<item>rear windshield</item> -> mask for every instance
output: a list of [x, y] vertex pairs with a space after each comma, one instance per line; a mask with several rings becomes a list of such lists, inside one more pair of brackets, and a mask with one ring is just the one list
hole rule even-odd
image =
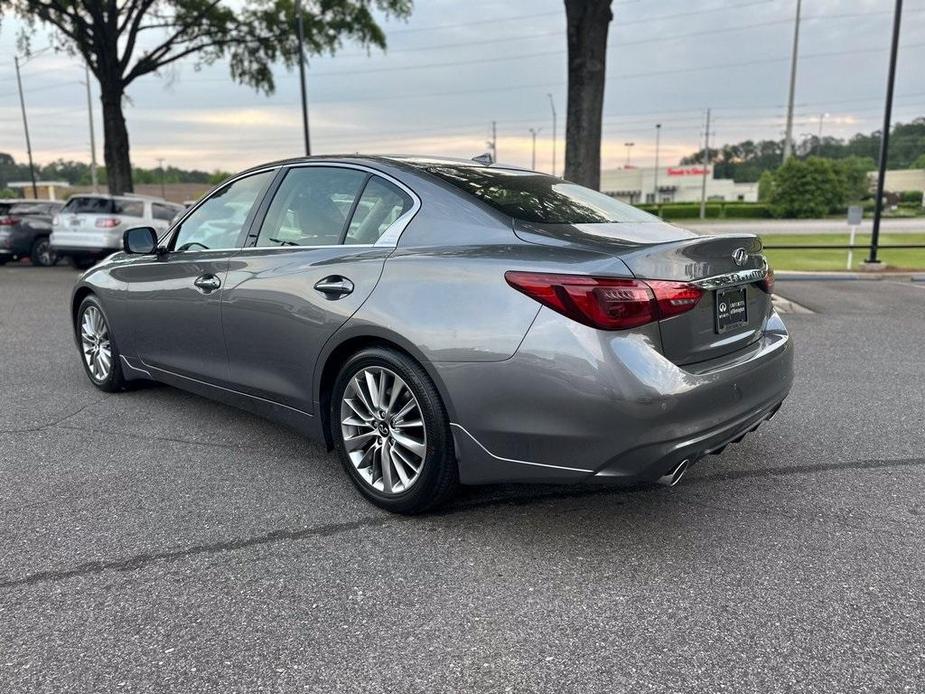
[[515, 219], [541, 224], [578, 224], [624, 222], [658, 222], [658, 218], [596, 191], [552, 176], [526, 171], [469, 166], [430, 166], [427, 170]]
[[47, 213], [48, 205], [41, 203], [17, 203], [10, 208], [9, 213], [11, 215], [19, 215], [42, 214]]
[[74, 214], [112, 214], [137, 217], [143, 217], [144, 202], [137, 200], [126, 200], [86, 196], [88, 197], [72, 197], [64, 207], [64, 212]]

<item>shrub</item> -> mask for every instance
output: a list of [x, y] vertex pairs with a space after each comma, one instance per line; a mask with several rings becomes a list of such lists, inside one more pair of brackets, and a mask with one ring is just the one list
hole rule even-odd
[[848, 195], [846, 178], [843, 171], [838, 171], [831, 161], [815, 157], [803, 160], [792, 157], [774, 172], [773, 184], [768, 203], [773, 217], [808, 218], [821, 217], [844, 206]]
[[772, 217], [768, 204], [762, 203], [729, 202], [725, 205], [724, 214], [725, 218], [738, 219], [753, 219], [768, 218]]
[[915, 204], [919, 206], [923, 205], [923, 191], [905, 191], [900, 194], [900, 203]]

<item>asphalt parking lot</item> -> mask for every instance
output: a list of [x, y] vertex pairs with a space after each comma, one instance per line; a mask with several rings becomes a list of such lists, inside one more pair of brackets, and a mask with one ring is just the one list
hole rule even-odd
[[0, 268], [0, 692], [182, 691], [561, 692], [616, 691], [760, 692], [925, 691], [925, 287], [908, 282], [778, 282], [779, 293], [817, 312], [786, 317], [798, 346], [796, 387], [777, 418], [740, 443], [694, 467], [680, 487], [668, 488], [499, 487], [472, 489], [441, 513], [409, 519], [382, 513], [356, 495], [332, 454], [274, 424], [170, 388], [154, 387], [108, 397], [92, 388], [82, 372], [68, 323], [67, 299], [76, 271], [25, 267]]

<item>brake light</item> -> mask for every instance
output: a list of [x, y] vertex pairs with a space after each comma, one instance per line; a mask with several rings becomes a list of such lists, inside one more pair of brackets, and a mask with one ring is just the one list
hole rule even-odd
[[643, 325], [689, 311], [698, 303], [703, 293], [699, 287], [688, 283], [668, 281], [608, 278], [555, 274], [507, 271], [504, 278], [511, 286], [544, 305], [580, 323], [602, 330], [623, 330]]
[[775, 282], [775, 278], [774, 271], [769, 267], [766, 271], [765, 277], [760, 281], [758, 283], [759, 288], [769, 294], [773, 293]]
[[0, 219], [0, 226], [10, 226], [15, 225], [18, 221], [18, 219], [11, 216], [2, 216]]
[[99, 228], [113, 228], [119, 226], [121, 220], [117, 218], [107, 218], [98, 218], [96, 221], [95, 226]]
[[59, 225], [60, 223], [60, 215], [54, 215], [52, 219], [52, 224], [55, 225]]

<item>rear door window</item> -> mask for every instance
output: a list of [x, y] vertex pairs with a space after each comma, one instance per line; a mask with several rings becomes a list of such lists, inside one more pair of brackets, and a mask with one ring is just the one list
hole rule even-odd
[[287, 174], [276, 193], [261, 227], [257, 241], [258, 247], [291, 246], [319, 246], [339, 244], [359, 193], [368, 176], [366, 172], [354, 169], [322, 166], [294, 167]]
[[113, 201], [113, 208], [112, 212], [122, 216], [144, 218], [144, 202], [135, 200], [120, 200], [118, 199]]
[[344, 244], [374, 244], [382, 235], [398, 218], [412, 207], [412, 200], [409, 195], [393, 184], [377, 176], [372, 176], [365, 187], [354, 212], [345, 239]]
[[172, 206], [160, 203], [152, 203], [152, 212], [154, 219], [169, 221], [174, 218], [179, 211], [179, 209]]

